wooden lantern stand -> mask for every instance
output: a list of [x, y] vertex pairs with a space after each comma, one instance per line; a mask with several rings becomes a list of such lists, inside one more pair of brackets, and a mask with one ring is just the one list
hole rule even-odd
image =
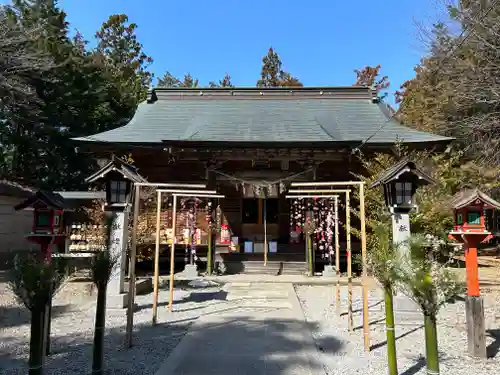
[[453, 229], [447, 237], [462, 244], [464, 250], [466, 269], [467, 295], [465, 303], [468, 345], [468, 351], [471, 356], [478, 358], [487, 358], [485, 328], [484, 305], [483, 298], [480, 293], [478, 262], [478, 246], [483, 243], [493, 238], [493, 234], [486, 229], [485, 209], [500, 209], [500, 204], [487, 195], [477, 190], [459, 192], [453, 199], [454, 219], [455, 224]]

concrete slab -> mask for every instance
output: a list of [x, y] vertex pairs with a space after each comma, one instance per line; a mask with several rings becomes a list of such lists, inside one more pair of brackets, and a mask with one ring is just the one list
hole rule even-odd
[[[306, 323], [298, 300], [290, 283], [287, 291], [286, 308], [272, 307], [283, 302], [270, 296], [261, 304], [250, 306], [241, 306], [236, 303], [233, 309], [216, 314], [207, 315], [199, 318], [191, 327], [187, 334], [158, 370], [157, 375], [258, 375], [262, 374], [285, 375], [324, 375], [324, 369], [307, 323]], [[251, 287], [247, 287], [250, 293]]]

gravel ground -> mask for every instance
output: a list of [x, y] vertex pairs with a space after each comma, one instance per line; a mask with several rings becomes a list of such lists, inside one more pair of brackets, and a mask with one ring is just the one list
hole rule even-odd
[[[329, 286], [297, 286], [296, 291], [302, 306], [306, 319], [317, 327], [313, 332], [314, 340], [323, 342], [319, 348], [326, 373], [347, 375], [360, 374], [387, 375], [385, 335], [385, 319], [381, 291], [371, 290], [369, 299], [370, 341], [373, 348], [369, 354], [365, 354], [363, 348], [362, 311], [355, 311], [362, 308], [361, 288], [353, 288], [354, 331], [350, 333], [347, 329], [347, 319], [346, 286], [342, 290], [342, 301], [341, 318], [337, 315], [334, 301], [335, 287]], [[485, 303], [486, 328], [489, 332], [487, 342], [490, 359], [482, 361], [469, 358], [466, 353], [467, 347], [464, 302], [460, 301], [443, 307], [438, 317], [438, 338], [439, 342], [441, 374], [466, 375], [500, 374], [500, 354], [497, 353], [500, 348], [500, 319], [495, 320], [495, 315], [500, 316], [500, 292], [483, 292]], [[398, 368], [400, 374], [408, 375], [425, 374], [425, 348], [424, 331], [422, 325], [423, 319], [419, 313], [402, 315], [400, 324], [396, 324]], [[324, 337], [337, 337], [342, 345], [329, 347]]]
[[[166, 309], [169, 294], [168, 289], [161, 288], [159, 295], [158, 325], [153, 327], [151, 323], [152, 315], [152, 294], [135, 297], [140, 309], [134, 315], [134, 346], [130, 349], [124, 349], [126, 317], [125, 313], [109, 313], [106, 322], [107, 331], [105, 341], [105, 364], [107, 374], [136, 375], [154, 374], [165, 358], [175, 347], [184, 335], [190, 325], [202, 314], [206, 314], [223, 308], [226, 293], [219, 286], [200, 289], [180, 288], [175, 290], [174, 312], [170, 314]], [[47, 358], [45, 374], [50, 375], [86, 375], [91, 373], [92, 344], [95, 312], [95, 295], [89, 296], [84, 284], [69, 283], [56, 295], [53, 307], [52, 334], [52, 355]], [[23, 375], [27, 373], [27, 361], [29, 346], [29, 314], [24, 307], [18, 306], [5, 283], [0, 283], [0, 375]]]

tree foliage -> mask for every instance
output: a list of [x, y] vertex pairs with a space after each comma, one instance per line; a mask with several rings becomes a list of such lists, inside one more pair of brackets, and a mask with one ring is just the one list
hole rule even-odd
[[391, 85], [387, 76], [380, 76], [381, 64], [376, 66], [366, 66], [358, 71], [358, 69], [354, 70], [356, 75], [356, 79], [355, 86], [364, 86], [373, 88], [377, 93], [380, 99], [384, 99], [388, 94], [385, 90]]
[[231, 76], [227, 73], [226, 72], [222, 80], [219, 80], [218, 83], [216, 83], [212, 81], [208, 85], [212, 88], [220, 87], [218, 88], [230, 88], [234, 87], [234, 86], [231, 81]]
[[500, 74], [500, 4], [496, 2], [474, 1], [461, 1], [458, 6], [451, 3], [447, 4], [448, 17], [435, 25], [429, 33], [429, 52], [415, 69], [415, 77], [404, 83], [396, 96], [400, 104], [398, 116], [402, 121], [419, 129], [456, 137], [466, 151], [466, 155], [471, 158], [484, 160], [488, 163], [498, 165], [500, 161], [500, 134], [498, 126], [500, 122], [500, 84], [498, 78]]
[[437, 262], [436, 258], [443, 252], [435, 237], [419, 235], [413, 235], [406, 245], [409, 247], [410, 257], [402, 261], [398, 268], [397, 275], [398, 284], [405, 294], [414, 300], [421, 308], [424, 315], [431, 316], [435, 316], [444, 304], [461, 293], [463, 289], [455, 275], [449, 268], [449, 264]]
[[[395, 153], [391, 155], [380, 153], [368, 156], [360, 155], [359, 159], [363, 167], [364, 173], [354, 176], [365, 182], [367, 187], [376, 179], [378, 175], [403, 158], [407, 158], [413, 161], [433, 177], [437, 183], [421, 187], [417, 192], [415, 196], [418, 208], [411, 214], [412, 232], [443, 238], [449, 231], [453, 224], [453, 218], [449, 200], [454, 194], [465, 188], [478, 188], [488, 192], [500, 186], [498, 179], [500, 168], [489, 167], [488, 169], [471, 160], [465, 159], [463, 151], [452, 148], [447, 152], [440, 154], [418, 151], [409, 151], [399, 145], [394, 145]], [[390, 220], [384, 200], [382, 191], [378, 189], [365, 189], [365, 195], [367, 235], [367, 247], [373, 252], [385, 252], [385, 243], [377, 228], [390, 226]], [[352, 232], [359, 238], [361, 233], [354, 227]], [[355, 199], [359, 201], [359, 193], [356, 189], [353, 193]], [[352, 213], [359, 217], [359, 211], [352, 207]]]
[[[0, 28], [6, 37], [0, 44], [5, 52], [16, 47], [17, 53], [5, 60], [3, 52], [0, 59], [11, 65], [5, 66], [0, 63], [0, 76], [9, 76], [9, 82], [17, 82], [18, 90], [11, 89], [2, 92], [2, 106], [0, 110], [3, 125], [0, 129], [0, 173], [3, 178], [20, 181], [31, 186], [52, 189], [77, 189], [83, 187], [84, 179], [95, 169], [95, 163], [89, 156], [77, 154], [71, 138], [105, 131], [124, 124], [131, 118], [138, 102], [144, 98], [151, 76], [146, 69], [151, 60], [142, 51], [142, 47], [135, 37], [136, 24], [129, 24], [125, 15], [111, 16], [97, 34], [97, 49], [88, 49], [86, 42], [80, 34], [71, 39], [65, 13], [55, 3], [41, 0], [26, 1], [16, 0], [11, 6], [1, 6]], [[27, 93], [24, 103], [16, 93], [21, 88]], [[30, 106], [23, 107], [29, 101]], [[24, 65], [19, 65], [22, 59]]]
[[100, 57], [103, 65], [116, 80], [121, 84], [120, 88], [124, 90], [135, 99], [135, 106], [139, 102], [145, 99], [147, 90], [151, 83], [153, 75], [147, 69], [153, 61], [151, 57], [144, 53], [142, 44], [137, 39], [136, 32], [137, 24], [133, 23], [129, 23], [128, 18], [125, 14], [114, 14], [109, 17], [107, 21], [103, 23], [100, 29], [96, 34], [96, 38], [98, 43], [95, 53], [96, 57]]
[[267, 54], [262, 59], [261, 77], [257, 83], [257, 87], [301, 87], [304, 85], [295, 77], [294, 77], [289, 73], [283, 70], [281, 58], [275, 50], [271, 47], [270, 47]]

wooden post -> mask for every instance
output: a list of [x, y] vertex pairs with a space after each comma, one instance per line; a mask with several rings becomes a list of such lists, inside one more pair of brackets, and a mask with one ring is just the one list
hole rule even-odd
[[176, 222], [177, 200], [177, 195], [173, 194], [172, 218], [172, 241], [170, 255], [170, 261], [169, 296], [169, 304], [168, 309], [171, 313], [173, 309], [174, 289], [174, 282], [175, 260], [175, 255], [176, 233]]
[[266, 198], [264, 198], [262, 202], [263, 206], [263, 216], [264, 236], [264, 266], [268, 265], [267, 264], [268, 258], [268, 250], [267, 231], [267, 211]]
[[338, 197], [334, 197], [334, 210], [335, 240], [335, 264], [337, 281], [336, 282], [336, 307], [337, 313], [339, 316], [341, 312], [340, 277], [340, 257], [339, 234], [339, 229], [338, 224], [339, 226], [338, 207]]
[[129, 280], [128, 301], [127, 314], [126, 337], [126, 346], [130, 348], [132, 346], [134, 302], [136, 282], [135, 277], [136, 248], [137, 242], [137, 230], [139, 210], [140, 196], [140, 184], [135, 186], [134, 200], [133, 223], [131, 246], [130, 256], [129, 273]]
[[484, 306], [483, 298], [480, 294], [478, 267], [477, 248], [482, 239], [473, 234], [463, 235], [465, 242], [466, 279], [467, 285], [467, 296], [465, 301], [468, 345], [468, 351], [471, 356], [478, 358], [487, 358], [485, 327]]
[[157, 309], [158, 305], [159, 283], [159, 268], [160, 246], [160, 236], [161, 214], [161, 208], [162, 192], [158, 190], [157, 195], [157, 206], [156, 229], [155, 249], [154, 268], [154, 285], [153, 308], [153, 313], [152, 324], [155, 325], [157, 324]]
[[207, 273], [210, 277], [212, 275], [213, 261], [213, 229], [211, 226], [208, 231], [208, 236], [207, 243], [208, 241], [207, 261]]
[[312, 237], [308, 232], [306, 235], [307, 250], [308, 256], [309, 272], [309, 276], [314, 276], [314, 269], [313, 252], [313, 248]]
[[350, 193], [346, 191], [346, 231], [347, 239], [346, 248], [347, 262], [348, 284], [348, 330], [351, 331], [353, 330], [353, 321], [352, 298], [352, 269], [351, 246], [351, 231], [350, 208]]
[[369, 326], [368, 301], [368, 276], [367, 272], [366, 235], [365, 201], [364, 192], [364, 185], [363, 183], [359, 185], [359, 205], [361, 233], [361, 240], [362, 262], [362, 278], [363, 300], [363, 321], [364, 343], [364, 350], [369, 353], [370, 349]]

